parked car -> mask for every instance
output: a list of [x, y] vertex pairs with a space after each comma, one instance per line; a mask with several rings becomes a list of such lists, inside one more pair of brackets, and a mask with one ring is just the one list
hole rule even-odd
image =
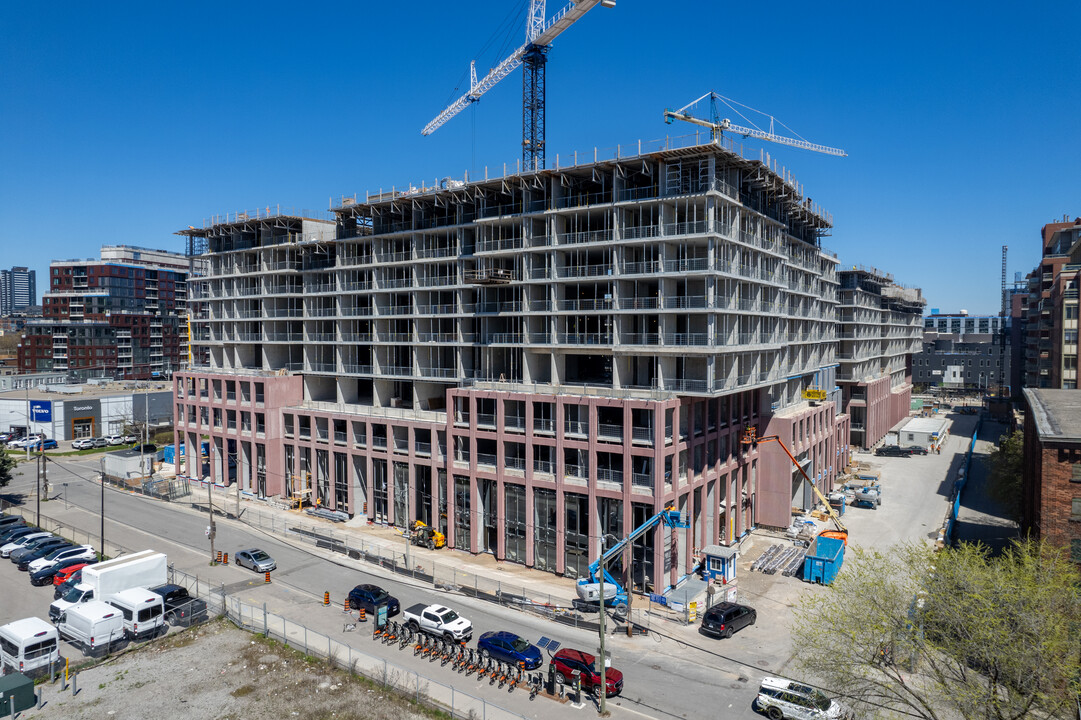
[[81, 582], [82, 573], [80, 569], [59, 585], [54, 586], [54, 600], [58, 600], [68, 594], [68, 592]]
[[368, 612], [374, 613], [377, 606], [387, 604], [387, 616], [392, 617], [400, 612], [400, 604], [397, 598], [390, 596], [388, 592], [378, 586], [370, 584], [363, 584], [355, 587], [349, 592], [348, 601], [350, 609], [358, 609], [363, 608]]
[[13, 523], [4, 525], [0, 531], [0, 546], [13, 541], [33, 532], [40, 532], [40, 529], [23, 523]]
[[121, 435], [110, 435], [105, 437], [108, 446], [117, 446], [125, 444], [125, 437]]
[[83, 567], [87, 564], [87, 560], [81, 557], [74, 556], [37, 569], [30, 568], [30, 580], [31, 584], [36, 586], [53, 585], [56, 575], [67, 568], [79, 568]]
[[756, 610], [748, 606], [727, 602], [722, 602], [711, 607], [704, 613], [700, 630], [704, 634], [721, 638], [729, 638], [736, 632], [755, 623], [757, 618]]
[[9, 558], [13, 552], [40, 538], [51, 537], [53, 534], [39, 530], [31, 533], [24, 534], [20, 537], [7, 543], [0, 547], [0, 557]]
[[780, 678], [766, 676], [761, 682], [758, 694], [755, 701], [757, 709], [765, 713], [770, 720], [834, 720], [849, 719], [853, 717], [852, 712], [838, 702], [829, 698], [822, 692], [809, 686]]
[[875, 455], [878, 456], [905, 457], [910, 457], [910, 452], [907, 450], [896, 445], [886, 445], [875, 450]]
[[98, 437], [92, 438], [93, 448], [104, 448], [109, 446], [108, 440], [104, 437]]
[[79, 438], [72, 441], [71, 445], [72, 449], [77, 450], [91, 449], [95, 447], [93, 438]]
[[[578, 671], [580, 675], [583, 689], [591, 693], [598, 693], [600, 686], [600, 672], [595, 667], [596, 658], [592, 655], [575, 649], [564, 648], [555, 653], [550, 662], [555, 669], [554, 676], [558, 683], [565, 684], [568, 677], [573, 677], [574, 671]], [[611, 697], [621, 693], [623, 686], [623, 673], [615, 668], [607, 667], [605, 671], [606, 696]]]
[[122, 444], [133, 444], [138, 442], [139, 440], [138, 436], [131, 434], [127, 434], [122, 436]]
[[239, 551], [234, 554], [234, 560], [237, 565], [243, 567], [247, 567], [256, 572], [261, 573], [272, 571], [276, 569], [276, 563], [272, 557], [264, 551], [254, 548]]
[[81, 569], [88, 565], [95, 564], [96, 560], [91, 561], [83, 561], [58, 569], [52, 579], [53, 585], [57, 586], [61, 585], [69, 580], [74, 579], [81, 580]]
[[928, 451], [925, 447], [917, 445], [912, 445], [901, 448], [905, 450], [911, 455], [927, 455]]
[[32, 439], [27, 443], [23, 443], [20, 449], [25, 449], [29, 448], [30, 450], [39, 451], [59, 448], [58, 444], [55, 439], [47, 438], [39, 438], [37, 439]]
[[530, 670], [538, 668], [542, 663], [542, 656], [538, 648], [516, 634], [504, 631], [491, 631], [483, 634], [479, 637], [477, 645], [482, 657], [486, 658], [490, 656], [498, 660], [516, 665], [523, 662], [525, 669]]
[[41, 434], [35, 434], [27, 437], [22, 437], [7, 443], [7, 447], [10, 449], [25, 449], [27, 445], [31, 445], [35, 444], [45, 436]]
[[28, 569], [32, 572], [55, 564], [58, 562], [72, 558], [77, 558], [85, 561], [96, 557], [97, 554], [93, 546], [86, 544], [52, 552], [34, 561]]
[[0, 527], [4, 527], [13, 524], [17, 523], [24, 522], [23, 518], [19, 515], [0, 515]]
[[53, 552], [57, 550], [74, 547], [74, 545], [65, 539], [58, 538], [59, 542], [45, 542], [35, 549], [22, 552], [15, 562], [17, 568], [21, 571], [28, 571], [30, 563], [45, 557]]

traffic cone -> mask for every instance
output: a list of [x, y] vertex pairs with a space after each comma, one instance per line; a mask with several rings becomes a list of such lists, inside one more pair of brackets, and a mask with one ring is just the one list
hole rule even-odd
[[366, 612], [365, 610], [362, 606], [359, 610], [359, 616], [358, 620], [361, 622], [366, 622]]
[[323, 605], [325, 606], [329, 606], [330, 602], [330, 594], [327, 590], [324, 594]]
[[265, 572], [265, 584], [269, 584], [271, 581], [271, 574], [269, 571]]

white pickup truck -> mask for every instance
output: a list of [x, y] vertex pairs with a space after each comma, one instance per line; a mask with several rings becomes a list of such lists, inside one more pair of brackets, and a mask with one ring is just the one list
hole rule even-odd
[[456, 641], [464, 642], [471, 639], [473, 630], [471, 622], [460, 616], [454, 611], [444, 606], [416, 604], [403, 611], [403, 618], [407, 626], [415, 632], [423, 632], [431, 635], [440, 636]]

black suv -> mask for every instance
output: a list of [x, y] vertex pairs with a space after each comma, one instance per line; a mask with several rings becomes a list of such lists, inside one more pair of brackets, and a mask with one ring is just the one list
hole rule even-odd
[[704, 613], [700, 630], [705, 634], [715, 637], [730, 638], [733, 633], [746, 627], [755, 624], [757, 616], [756, 610], [747, 606], [726, 602], [722, 602], [710, 608]]
[[397, 615], [401, 608], [398, 599], [392, 596], [385, 590], [375, 585], [364, 584], [356, 586], [348, 595], [348, 602], [350, 610], [363, 608], [366, 612], [373, 613], [378, 605], [387, 605], [387, 618]]
[[906, 457], [910, 457], [911, 453], [906, 449], [896, 445], [886, 445], [875, 450], [875, 455], [878, 456]]

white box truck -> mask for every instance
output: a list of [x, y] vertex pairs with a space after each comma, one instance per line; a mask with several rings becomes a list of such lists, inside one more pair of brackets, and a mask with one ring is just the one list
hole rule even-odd
[[122, 612], [124, 619], [124, 629], [128, 639], [137, 640], [147, 637], [153, 637], [166, 628], [163, 613], [163, 599], [161, 595], [144, 588], [132, 588], [120, 592], [112, 596], [108, 602]]
[[22, 673], [30, 677], [47, 674], [51, 665], [59, 668], [61, 660], [59, 653], [58, 633], [55, 627], [40, 618], [31, 617], [0, 626], [0, 663], [3, 673], [13, 672]]
[[113, 644], [123, 639], [125, 635], [123, 615], [119, 609], [107, 603], [96, 600], [92, 600], [69, 608], [57, 628], [60, 635], [78, 645], [85, 655], [108, 652]]
[[54, 623], [59, 623], [66, 610], [74, 605], [92, 600], [106, 601], [119, 592], [132, 588], [157, 586], [167, 582], [167, 556], [149, 549], [94, 565], [85, 566], [82, 570], [82, 580], [63, 597], [50, 605], [49, 616]]

